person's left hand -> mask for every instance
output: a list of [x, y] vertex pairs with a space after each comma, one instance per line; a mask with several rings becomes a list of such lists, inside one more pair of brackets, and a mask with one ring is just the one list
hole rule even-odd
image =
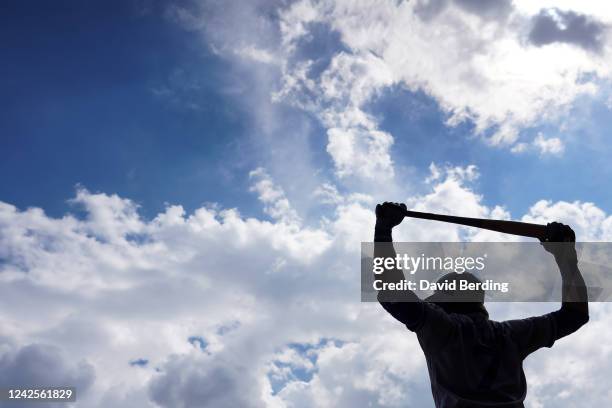
[[546, 237], [541, 243], [545, 250], [553, 255], [557, 261], [566, 260], [572, 261], [577, 259], [575, 247], [575, 232], [567, 225], [557, 222], [547, 223], [546, 232]]
[[397, 203], [385, 202], [382, 204], [378, 204], [376, 207], [376, 223], [377, 227], [386, 228], [390, 229], [400, 224], [405, 216], [405, 212], [407, 209], [406, 205], [402, 203]]

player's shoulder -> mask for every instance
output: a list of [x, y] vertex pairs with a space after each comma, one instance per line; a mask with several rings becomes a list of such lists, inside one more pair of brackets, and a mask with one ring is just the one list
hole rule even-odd
[[510, 321], [504, 321], [488, 320], [488, 324], [496, 333], [501, 334], [509, 334], [510, 332], [510, 325], [507, 323]]
[[497, 333], [514, 338], [516, 340], [520, 340], [516, 337], [521, 337], [534, 326], [534, 322], [539, 319], [535, 317], [526, 317], [528, 318], [523, 318], [500, 321], [491, 321], [491, 322]]

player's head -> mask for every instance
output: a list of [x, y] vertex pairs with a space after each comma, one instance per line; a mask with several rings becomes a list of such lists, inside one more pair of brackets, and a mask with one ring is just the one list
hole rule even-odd
[[[469, 313], [480, 312], [489, 315], [484, 306], [484, 290], [481, 289], [481, 281], [475, 276], [468, 272], [461, 273], [451, 272], [439, 278], [437, 282], [440, 289], [436, 290], [434, 294], [425, 299], [439, 306], [450, 313]], [[446, 288], [455, 288], [453, 289], [444, 289]]]

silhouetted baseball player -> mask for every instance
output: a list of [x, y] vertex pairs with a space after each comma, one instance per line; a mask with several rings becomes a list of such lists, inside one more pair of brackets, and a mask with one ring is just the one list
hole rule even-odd
[[[437, 408], [524, 407], [527, 386], [522, 364], [528, 355], [542, 347], [551, 347], [556, 340], [576, 331], [589, 320], [587, 292], [584, 281], [578, 268], [575, 247], [575, 235], [571, 227], [558, 223], [547, 224], [547, 236], [543, 243], [544, 248], [554, 256], [562, 277], [562, 305], [559, 310], [540, 316], [501, 322], [491, 321], [484, 305], [484, 292], [473, 293], [469, 301], [447, 302], [453, 293], [436, 294], [422, 301], [411, 291], [402, 291], [403, 300], [397, 299], [397, 295], [379, 290], [378, 299], [385, 310], [415, 333], [426, 358], [434, 401]], [[375, 242], [392, 242], [392, 229], [402, 222], [406, 208], [403, 204], [385, 202], [376, 206]], [[396, 269], [386, 269], [379, 278], [386, 282], [399, 282], [404, 279], [403, 271]], [[374, 245], [374, 257], [396, 257], [392, 244]], [[478, 281], [476, 277], [468, 273], [452, 273], [442, 277], [439, 281], [467, 280]], [[561, 245], [554, 242], [566, 242]]]

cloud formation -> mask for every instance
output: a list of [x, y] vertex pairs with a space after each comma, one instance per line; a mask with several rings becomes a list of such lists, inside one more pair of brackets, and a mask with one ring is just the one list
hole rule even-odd
[[[77, 391], [77, 399], [86, 395], [95, 378], [95, 372], [93, 366], [85, 360], [75, 361], [63, 350], [58, 347], [44, 344], [31, 344], [23, 346], [17, 346], [0, 340], [0, 386], [4, 388], [14, 386], [38, 388], [43, 387], [74, 387]], [[0, 407], [21, 407], [30, 406], [31, 403], [9, 402], [0, 402]], [[39, 406], [48, 407], [56, 405], [52, 403], [47, 403]]]
[[604, 32], [607, 28], [606, 25], [588, 16], [571, 11], [565, 11], [554, 9], [544, 9], [537, 15], [532, 18], [533, 25], [529, 33], [529, 39], [534, 45], [541, 46], [558, 42], [572, 44], [590, 51], [600, 52], [603, 47]]
[[[86, 391], [80, 404], [87, 407], [118, 406], [144, 406], [193, 407], [201, 405], [271, 407], [325, 406], [352, 407], [358, 400], [388, 407], [431, 404], [424, 361], [414, 337], [384, 313], [378, 305], [355, 302], [359, 289], [357, 257], [360, 241], [370, 240], [374, 219], [372, 198], [353, 194], [341, 194], [332, 186], [324, 187], [335, 216], [307, 224], [286, 222], [286, 218], [273, 216], [271, 221], [242, 217], [235, 209], [201, 208], [188, 215], [180, 206], [171, 206], [151, 220], [141, 218], [134, 203], [121, 197], [78, 190], [74, 202], [84, 209], [83, 217], [48, 218], [40, 209], [19, 210], [8, 204], [0, 205], [0, 237], [3, 262], [0, 266], [0, 320], [6, 336], [1, 368], [7, 370], [7, 378], [43, 381], [36, 375], [48, 375], [77, 384]], [[455, 211], [463, 215], [510, 218], [503, 207], [488, 208], [471, 184], [478, 178], [478, 168], [432, 165], [423, 195], [405, 197], [411, 208], [428, 211]], [[529, 365], [533, 403], [558, 404], [563, 399], [550, 391], [556, 387], [567, 387], [573, 396], [582, 393], [570, 377], [549, 377], [548, 366], [567, 358], [570, 365], [573, 352], [594, 347], [610, 327], [606, 306], [596, 305], [596, 314], [579, 344], [564, 343], [562, 354], [539, 352]], [[522, 219], [539, 222], [555, 218], [572, 224], [580, 238], [592, 240], [611, 239], [612, 218], [591, 203], [537, 202]], [[411, 220], [407, 226], [397, 229], [396, 240], [496, 240], [500, 237], [445, 224]], [[251, 182], [265, 207], [285, 198], [264, 169], [257, 169]], [[502, 318], [546, 311], [557, 305], [524, 306], [493, 305], [493, 316]], [[608, 372], [609, 350], [601, 347], [596, 371]], [[594, 373], [592, 394], [604, 395], [604, 382]], [[49, 369], [33, 375], [43, 361], [49, 362]], [[56, 347], [71, 351], [59, 360]], [[129, 365], [146, 359], [147, 364]]]
[[[318, 1], [302, 0], [286, 6], [275, 5], [278, 19], [265, 19], [265, 33], [252, 44], [245, 46], [246, 29], [240, 31], [240, 45], [233, 47], [246, 59], [262, 60], [261, 54], [278, 62], [273, 71], [280, 76], [280, 87], [270, 91], [275, 102], [289, 104], [315, 115], [327, 131], [327, 149], [339, 178], [391, 178], [394, 174], [392, 147], [398, 135], [391, 135], [380, 128], [380, 118], [368, 113], [368, 103], [392, 87], [400, 87], [410, 92], [421, 91], [433, 98], [447, 115], [446, 125], [453, 126], [466, 122], [474, 125], [474, 133], [494, 146], [508, 146], [518, 152], [534, 140], [520, 141], [523, 130], [545, 125], [559, 126], [562, 117], [580, 96], [595, 97], [612, 76], [609, 32], [606, 28], [612, 16], [603, 9], [572, 4], [578, 11], [549, 7], [539, 8], [523, 2], [488, 2], [468, 0], [402, 1]], [[213, 42], [231, 48], [237, 34], [233, 34], [229, 42], [217, 33]], [[254, 35], [260, 31], [248, 24]]]
[[[211, 205], [187, 213], [181, 205], [171, 205], [151, 219], [142, 218], [137, 204], [125, 197], [78, 189], [72, 203], [82, 211], [54, 219], [38, 208], [21, 209], [0, 201], [0, 321], [3, 331], [0, 372], [28, 375], [28, 355], [49, 363], [49, 373], [88, 390], [78, 404], [85, 407], [192, 407], [204, 405], [262, 407], [335, 406], [429, 406], [432, 402], [424, 362], [415, 338], [374, 304], [359, 304], [358, 243], [372, 239], [375, 201], [383, 196], [377, 188], [391, 183], [398, 170], [391, 151], [398, 137], [382, 129], [381, 118], [369, 112], [369, 104], [393, 87], [424, 93], [435, 100], [446, 115], [448, 127], [471, 122], [475, 133], [492, 145], [562, 155], [564, 140], [538, 134], [528, 141], [518, 137], [524, 129], [555, 121], [580, 96], [596, 94], [610, 75], [609, 35], [588, 25], [612, 22], [610, 12], [592, 20], [598, 9], [556, 12], [567, 20], [533, 35], [535, 26], [549, 24], [539, 8], [523, 2], [462, 0], [449, 1], [301, 1], [292, 2], [205, 3], [189, 8], [170, 6], [166, 15], [186, 28], [203, 34], [212, 51], [232, 60], [235, 77], [249, 76], [253, 89], [231, 88], [253, 116], [253, 133], [270, 160], [250, 173], [251, 191], [261, 201], [263, 217], [243, 216], [238, 209]], [[476, 186], [479, 172], [477, 166], [432, 164], [427, 180], [414, 180], [415, 190], [394, 187], [392, 197], [416, 210], [538, 222], [556, 219], [571, 224], [582, 240], [611, 240], [612, 217], [593, 203], [537, 201], [524, 215], [509, 213], [502, 203], [488, 206]], [[612, 325], [608, 305], [593, 305], [594, 315], [577, 344], [562, 340], [558, 351], [539, 353], [527, 361], [530, 386], [529, 402], [535, 406], [604, 405], [611, 348], [600, 344]], [[413, 219], [395, 233], [398, 240], [448, 241], [512, 239], [496, 233]], [[331, 182], [311, 160], [308, 122], [285, 116], [287, 105], [305, 112], [324, 128], [325, 149], [335, 173]], [[548, 311], [557, 305], [494, 305], [491, 316], [503, 319]], [[326, 207], [326, 215], [308, 213], [314, 204]], [[582, 350], [597, 350], [596, 359], [585, 355]]]

